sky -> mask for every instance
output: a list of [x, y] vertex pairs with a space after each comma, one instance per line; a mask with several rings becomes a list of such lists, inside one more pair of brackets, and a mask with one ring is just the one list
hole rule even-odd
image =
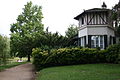
[[113, 6], [119, 2], [119, 0], [0, 0], [0, 34], [10, 37], [10, 25], [16, 22], [16, 20], [19, 14], [21, 14], [23, 12], [24, 4], [25, 6], [27, 2], [32, 1], [33, 5], [43, 6], [42, 7], [42, 12], [44, 17], [42, 23], [44, 24], [44, 28], [49, 27], [49, 31], [53, 32], [57, 32], [56, 31], [60, 33], [61, 35], [65, 35], [65, 32], [71, 23], [72, 24], [78, 25], [78, 21], [73, 18], [75, 17], [81, 13], [85, 10], [93, 8], [101, 8], [102, 3], [105, 2], [107, 6], [107, 8], [110, 8], [111, 10], [112, 6]]

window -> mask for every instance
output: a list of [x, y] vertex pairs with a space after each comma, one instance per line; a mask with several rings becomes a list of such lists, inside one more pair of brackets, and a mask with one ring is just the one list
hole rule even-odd
[[101, 47], [99, 48], [104, 49], [104, 36], [92, 36], [91, 39], [91, 48]]
[[84, 46], [84, 37], [81, 37], [81, 46], [85, 47]]
[[84, 18], [82, 16], [82, 26], [84, 23]]

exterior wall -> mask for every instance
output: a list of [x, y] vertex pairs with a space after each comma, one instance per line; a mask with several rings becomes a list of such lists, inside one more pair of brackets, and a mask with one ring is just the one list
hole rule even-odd
[[92, 27], [86, 27], [88, 28], [87, 31], [87, 35], [107, 35], [107, 27], [99, 27], [96, 26]]
[[82, 29], [81, 27], [79, 31], [78, 37], [80, 37], [88, 35], [104, 35], [113, 36], [114, 37], [115, 36], [114, 31], [114, 30], [110, 28], [106, 25], [107, 26], [103, 25], [100, 26], [99, 24], [99, 26], [95, 25], [92, 26], [92, 25], [89, 26], [88, 24], [86, 28], [85, 25]]
[[[79, 19], [79, 26], [82, 27], [84, 25], [89, 25], [87, 24], [91, 25], [96, 24], [97, 25], [101, 24], [99, 25], [104, 24], [108, 24], [109, 23], [108, 20], [108, 16], [104, 11], [103, 13], [99, 14], [101, 13], [93, 13], [85, 14], [81, 17]], [[84, 24], [82, 24], [82, 17], [84, 20]]]
[[[113, 44], [113, 37], [115, 37], [115, 34], [113, 29], [109, 28], [107, 28], [107, 32], [108, 38], [107, 42], [108, 40], [108, 45], [109, 45]], [[112, 42], [111, 42], [110, 38], [111, 39], [112, 36]]]
[[[81, 38], [80, 41], [84, 36], [85, 38], [85, 45], [91, 46], [91, 39], [90, 41], [91, 36], [104, 36], [104, 48], [111, 44], [113, 44], [115, 36], [114, 30], [113, 27], [109, 26], [111, 25], [110, 22], [109, 17], [107, 17], [111, 14], [107, 12], [89, 12], [91, 13], [86, 13], [82, 15], [81, 16], [79, 19], [79, 26], [78, 37]], [[84, 22], [81, 21], [83, 20]]]
[[109, 45], [113, 44], [113, 42], [114, 44], [113, 39], [115, 36], [114, 30], [112, 29], [107, 25], [98, 25], [100, 26], [96, 25], [86, 25], [88, 26], [80, 27], [79, 34], [78, 33], [79, 38], [86, 36], [86, 44], [84, 45], [88, 45], [89, 44], [90, 46], [89, 42], [91, 41], [88, 40], [88, 36], [95, 36], [102, 35], [106, 37], [105, 40], [105, 47], [103, 48], [105, 48]]
[[109, 36], [113, 36], [114, 38], [115, 34], [115, 33], [113, 29], [109, 28], [107, 28], [107, 35]]
[[78, 31], [78, 37], [82, 37], [87, 35], [87, 28], [83, 28], [85, 29], [82, 29]]

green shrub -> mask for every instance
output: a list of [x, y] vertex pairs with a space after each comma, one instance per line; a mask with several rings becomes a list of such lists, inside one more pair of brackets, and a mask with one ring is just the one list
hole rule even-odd
[[120, 44], [114, 44], [116, 45], [112, 45], [107, 48], [107, 53], [106, 58], [108, 62], [113, 63], [119, 63], [120, 59]]
[[51, 50], [51, 54], [47, 54], [49, 53], [46, 51], [42, 51], [41, 49], [37, 48], [35, 49], [33, 49], [33, 54], [32, 52], [33, 56], [33, 60], [34, 59], [33, 63], [35, 66], [37, 70], [41, 69], [45, 67], [56, 66], [65, 65], [80, 64], [93, 63], [97, 63], [106, 62], [105, 56], [106, 54], [106, 50], [102, 50], [102, 51], [96, 49], [84, 48], [80, 49], [82, 48], [63, 48], [56, 50]]
[[32, 55], [33, 57], [33, 64], [35, 65], [36, 69], [38, 68], [42, 68], [42, 65], [44, 65], [44, 61], [45, 61], [48, 55], [49, 54], [45, 51], [43, 51], [39, 48], [35, 48], [37, 49], [33, 49]]

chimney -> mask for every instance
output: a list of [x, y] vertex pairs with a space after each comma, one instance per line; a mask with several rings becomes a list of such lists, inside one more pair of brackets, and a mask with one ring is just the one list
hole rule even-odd
[[107, 7], [107, 6], [104, 1], [103, 4], [101, 7], [104, 9], [108, 8]]

